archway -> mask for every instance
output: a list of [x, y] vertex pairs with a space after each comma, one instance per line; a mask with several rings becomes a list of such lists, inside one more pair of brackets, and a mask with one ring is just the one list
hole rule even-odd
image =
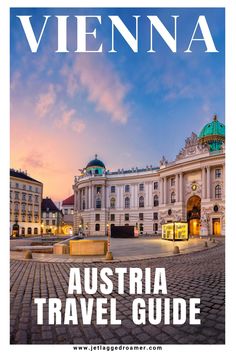
[[189, 230], [189, 234], [195, 236], [199, 236], [200, 232], [200, 228], [201, 208], [201, 199], [199, 196], [195, 195], [191, 197], [190, 197], [187, 203], [187, 218]]

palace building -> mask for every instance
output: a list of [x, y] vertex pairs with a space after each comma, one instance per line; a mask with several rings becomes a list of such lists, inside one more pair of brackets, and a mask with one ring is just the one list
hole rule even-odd
[[217, 235], [225, 235], [225, 125], [218, 121], [216, 114], [212, 121], [205, 125], [198, 136], [194, 133], [185, 140], [185, 145], [176, 157], [174, 161], [168, 162], [164, 156], [157, 167], [149, 166], [145, 168], [120, 169], [113, 172], [108, 171], [103, 162], [95, 156], [74, 180], [74, 233], [81, 231], [88, 235], [104, 235], [108, 233], [111, 225], [134, 225], [140, 234], [160, 234], [162, 224], [175, 221], [188, 221], [190, 235], [198, 236]]

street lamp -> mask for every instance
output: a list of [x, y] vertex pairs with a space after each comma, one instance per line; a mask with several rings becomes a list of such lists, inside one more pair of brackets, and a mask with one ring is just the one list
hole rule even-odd
[[106, 260], [113, 260], [113, 256], [111, 251], [110, 250], [110, 235], [109, 228], [109, 224], [108, 222], [106, 226], [107, 230], [107, 247]]

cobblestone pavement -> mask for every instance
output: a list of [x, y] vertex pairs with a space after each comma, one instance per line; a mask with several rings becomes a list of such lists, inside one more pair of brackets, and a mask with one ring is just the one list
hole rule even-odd
[[[183, 325], [150, 325], [147, 320], [146, 325], [135, 325], [132, 320], [131, 312], [132, 300], [138, 296], [126, 294], [122, 295], [117, 294], [117, 286], [111, 296], [116, 298], [117, 304], [117, 318], [122, 320], [122, 325], [96, 325], [94, 314], [91, 325], [36, 325], [36, 306], [33, 302], [34, 297], [59, 297], [64, 305], [67, 296], [69, 272], [70, 267], [76, 267], [85, 268], [86, 264], [72, 263], [47, 263], [32, 261], [11, 260], [11, 317], [10, 327], [12, 344], [131, 344], [142, 344], [146, 343], [157, 344], [223, 344], [225, 340], [224, 328], [225, 316], [224, 308], [225, 296], [225, 274], [224, 245], [220, 244], [213, 248], [191, 254], [180, 255], [172, 257], [166, 257], [147, 260], [125, 262], [106, 264], [97, 262], [94, 266], [100, 268], [107, 266], [112, 268], [119, 267], [149, 267], [154, 268], [163, 266], [166, 270], [168, 293], [168, 298], [181, 297], [187, 300], [192, 297], [201, 298], [201, 325], [191, 325], [187, 323]], [[93, 295], [83, 295], [83, 297], [104, 297], [100, 292]], [[146, 299], [151, 295], [138, 295]], [[47, 306], [44, 315], [47, 320]]]

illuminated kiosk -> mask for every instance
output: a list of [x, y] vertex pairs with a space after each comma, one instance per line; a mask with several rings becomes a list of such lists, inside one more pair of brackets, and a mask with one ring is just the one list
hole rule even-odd
[[184, 222], [173, 222], [171, 223], [167, 223], [162, 225], [162, 239], [174, 241], [179, 240], [187, 240], [189, 239], [188, 234], [188, 223]]

